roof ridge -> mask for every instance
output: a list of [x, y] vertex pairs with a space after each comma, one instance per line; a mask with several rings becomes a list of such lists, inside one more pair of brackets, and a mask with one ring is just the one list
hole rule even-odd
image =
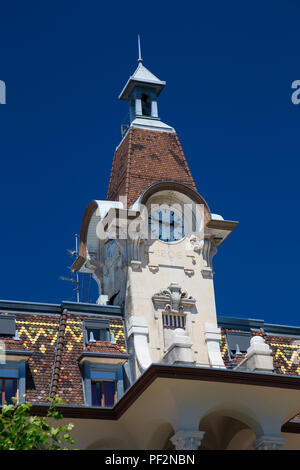
[[184, 163], [185, 168], [194, 185], [195, 189], [197, 190], [196, 184], [189, 166], [185, 155], [183, 150], [182, 145], [179, 139], [177, 132], [175, 132], [174, 135], [175, 135], [175, 139], [177, 143], [179, 150], [180, 153]]
[[63, 352], [63, 345], [68, 314], [67, 309], [64, 309], [61, 315], [60, 320], [58, 335], [56, 348], [56, 352], [53, 365], [53, 370], [52, 377], [50, 385], [50, 390], [49, 395], [52, 399], [57, 394], [58, 388], [58, 383], [61, 369], [61, 365]]
[[[132, 128], [129, 129], [128, 137], [129, 141], [128, 146], [128, 154], [127, 158], [128, 162], [126, 170], [125, 185], [125, 193], [128, 198], [129, 183], [130, 177], [131, 176], [130, 173], [131, 155], [132, 147]], [[128, 205], [128, 200], [127, 202], [127, 207]]]

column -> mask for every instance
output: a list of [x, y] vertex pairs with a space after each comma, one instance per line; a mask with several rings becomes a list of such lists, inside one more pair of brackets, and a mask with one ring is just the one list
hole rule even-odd
[[260, 436], [259, 438], [254, 441], [253, 446], [255, 450], [282, 450], [286, 440], [285, 438], [269, 436]]
[[136, 97], [135, 100], [135, 112], [136, 116], [142, 116], [142, 102], [140, 97]]
[[157, 101], [154, 99], [152, 99], [151, 104], [151, 116], [157, 118], [158, 116], [158, 112]]
[[173, 444], [174, 445], [176, 450], [196, 450], [200, 447], [201, 441], [205, 433], [204, 431], [182, 430], [178, 430], [174, 435], [171, 439], [170, 439]]

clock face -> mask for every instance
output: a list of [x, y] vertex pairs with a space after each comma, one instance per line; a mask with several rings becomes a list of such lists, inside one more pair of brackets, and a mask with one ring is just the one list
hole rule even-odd
[[149, 215], [149, 229], [152, 239], [158, 239], [166, 242], [170, 242], [180, 240], [184, 237], [184, 226], [182, 217], [175, 212], [171, 210], [167, 209], [160, 209], [153, 212]]

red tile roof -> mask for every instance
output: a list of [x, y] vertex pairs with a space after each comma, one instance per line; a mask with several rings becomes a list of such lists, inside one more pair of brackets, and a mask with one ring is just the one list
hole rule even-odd
[[95, 342], [89, 343], [86, 348], [88, 351], [93, 352], [100, 352], [116, 354], [121, 354], [125, 353], [121, 349], [117, 344], [113, 344], [106, 341], [97, 341]]
[[[300, 376], [300, 345], [298, 340], [297, 342], [294, 338], [288, 337], [274, 336], [260, 332], [256, 332], [252, 331], [252, 336], [259, 335], [263, 337], [265, 341], [271, 348], [273, 352], [274, 372], [278, 374], [295, 375]], [[231, 368], [240, 362], [244, 358], [246, 353], [239, 355], [234, 358], [229, 358], [228, 349], [226, 338], [226, 332], [228, 329], [222, 328], [221, 350], [223, 359], [226, 367]], [[243, 331], [241, 330], [233, 329], [236, 331]]]
[[5, 346], [5, 350], [8, 351], [25, 351], [28, 350], [24, 347], [22, 339], [18, 340], [14, 339], [10, 337], [1, 337], [0, 335], [0, 340]]
[[134, 128], [130, 128], [127, 134], [116, 151], [114, 156], [107, 196], [107, 200], [118, 200], [120, 196], [128, 196], [128, 208], [135, 202], [144, 190], [154, 183], [160, 181], [173, 180], [190, 186], [196, 190], [194, 181], [179, 140], [176, 133], [163, 132]]
[[[17, 350], [32, 351], [26, 366], [26, 396], [28, 401], [36, 403], [47, 403], [46, 399], [52, 390], [63, 398], [68, 405], [85, 405], [82, 385], [82, 376], [78, 361], [78, 357], [85, 352], [105, 353], [113, 355], [127, 353], [125, 340], [124, 325], [123, 319], [119, 317], [110, 317], [106, 314], [101, 315], [101, 319], [109, 321], [110, 328], [115, 336], [116, 345], [105, 341], [97, 341], [86, 346], [83, 333], [84, 319], [91, 318], [99, 318], [99, 315], [84, 315], [64, 312], [63, 314], [53, 314], [49, 315], [22, 313], [15, 314], [16, 320], [16, 326], [21, 340], [5, 337], [0, 340], [4, 340], [7, 349], [11, 351]], [[273, 350], [274, 365], [276, 374], [295, 375], [300, 376], [300, 347], [295, 338], [278, 336], [256, 331], [252, 331], [252, 335], [261, 334]], [[227, 329], [222, 328], [221, 352], [227, 368], [232, 368], [243, 359], [244, 354], [238, 356], [234, 359], [229, 358], [226, 336]]]
[[[48, 403], [47, 398], [53, 389], [53, 394], [59, 394], [68, 405], [84, 405], [81, 371], [77, 359], [81, 353], [86, 350], [83, 334], [83, 320], [87, 318], [99, 318], [99, 316], [70, 314], [65, 312], [61, 315], [55, 314], [51, 315], [20, 313], [15, 314], [16, 320], [16, 328], [19, 334], [20, 340], [16, 340], [10, 337], [4, 337], [0, 339], [4, 341], [7, 350], [19, 350], [30, 351], [34, 352], [29, 358], [26, 368], [26, 398], [29, 402], [40, 403]], [[104, 352], [114, 354], [127, 353], [126, 348], [123, 319], [101, 315], [101, 319], [108, 320], [117, 344], [111, 344], [107, 342], [97, 342], [90, 350], [96, 348], [97, 352]]]

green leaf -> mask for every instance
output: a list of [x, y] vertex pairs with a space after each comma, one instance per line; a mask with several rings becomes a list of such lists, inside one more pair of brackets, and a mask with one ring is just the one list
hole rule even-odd
[[74, 444], [74, 441], [69, 432], [75, 427], [72, 423], [65, 425], [54, 426], [50, 425], [48, 420], [53, 418], [57, 421], [63, 419], [63, 414], [55, 408], [64, 403], [58, 396], [50, 400], [50, 405], [46, 417], [31, 416], [30, 412], [33, 405], [25, 402], [18, 405], [4, 405], [0, 412], [0, 450], [27, 450], [50, 449], [57, 450], [62, 449], [66, 449], [65, 443]]

